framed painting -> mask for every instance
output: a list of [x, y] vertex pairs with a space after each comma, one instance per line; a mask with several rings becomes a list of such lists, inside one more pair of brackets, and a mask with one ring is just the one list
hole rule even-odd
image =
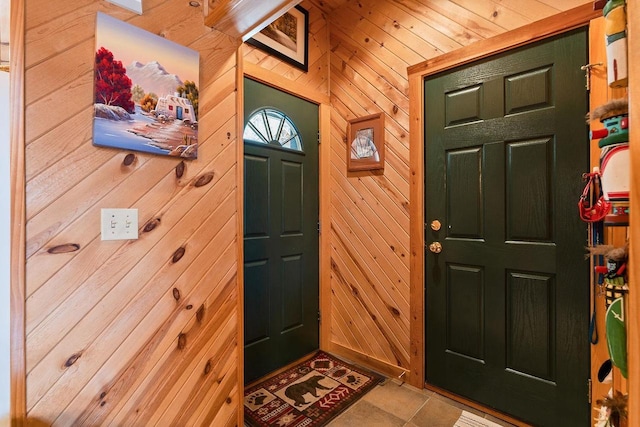
[[277, 19], [247, 41], [247, 43], [283, 60], [288, 63], [306, 72], [308, 69], [308, 26], [309, 24], [308, 11], [299, 6], [296, 6]]
[[99, 12], [97, 16], [94, 86], [93, 144], [97, 146], [145, 152], [191, 159], [197, 158], [198, 146], [198, 103], [199, 53], [169, 40]]
[[378, 113], [367, 116], [349, 120], [347, 130], [347, 171], [377, 170], [384, 168], [384, 149], [385, 145], [384, 126], [384, 113]]

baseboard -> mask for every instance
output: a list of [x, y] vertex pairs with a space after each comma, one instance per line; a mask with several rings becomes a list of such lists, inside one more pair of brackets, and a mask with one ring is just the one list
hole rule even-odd
[[332, 342], [329, 349], [322, 349], [325, 351], [354, 364], [359, 365], [384, 375], [390, 378], [399, 379], [402, 381], [408, 381], [410, 376], [410, 371], [372, 357], [366, 355], [344, 346]]

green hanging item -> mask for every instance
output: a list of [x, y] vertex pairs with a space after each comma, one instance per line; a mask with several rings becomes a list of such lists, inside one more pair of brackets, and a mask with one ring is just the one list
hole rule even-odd
[[627, 360], [626, 337], [624, 306], [624, 302], [623, 298], [618, 298], [612, 302], [607, 310], [605, 318], [605, 323], [607, 343], [610, 357], [612, 362], [620, 371], [623, 377], [627, 379]]

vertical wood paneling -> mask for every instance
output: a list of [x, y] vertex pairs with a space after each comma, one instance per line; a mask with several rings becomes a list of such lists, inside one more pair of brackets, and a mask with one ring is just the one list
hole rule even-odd
[[[55, 425], [101, 425], [156, 421], [163, 425], [220, 422], [222, 426], [237, 421], [239, 412], [238, 379], [237, 209], [236, 62], [237, 41], [204, 25], [202, 8], [163, 0], [148, 0], [141, 16], [105, 2], [81, 1], [57, 6], [36, 0], [27, 3], [25, 93], [26, 115], [26, 255], [27, 409], [29, 418]], [[91, 146], [95, 15], [99, 10], [200, 52], [199, 159], [187, 162], [183, 176], [176, 176], [177, 159], [135, 152], [135, 161], [127, 167], [122, 163], [127, 152]], [[140, 239], [132, 241], [100, 241], [99, 224], [101, 207], [130, 207], [139, 209]], [[65, 253], [49, 253], [50, 248], [65, 244], [75, 250]], [[206, 186], [193, 185], [205, 174], [214, 177]], [[145, 224], [156, 224], [144, 231]]]
[[[422, 277], [422, 263], [414, 261], [418, 250], [410, 250], [409, 194], [411, 181], [421, 181], [416, 171], [422, 161], [422, 150], [409, 152], [410, 109], [407, 67], [503, 33], [571, 8], [577, 2], [549, 2], [538, 0], [510, 0], [481, 2], [466, 0], [380, 0], [365, 2], [354, 0], [331, 1], [323, 0], [322, 4], [329, 10], [331, 52], [330, 71], [331, 78], [330, 93], [332, 105], [331, 210], [332, 272], [332, 340], [338, 353], [343, 352], [364, 362], [376, 361], [377, 365], [390, 374], [410, 370], [409, 382], [422, 387], [422, 315], [415, 310], [415, 301], [424, 298], [418, 287], [411, 291], [410, 277]], [[384, 172], [346, 173], [346, 126], [347, 120], [380, 111], [386, 113], [386, 162]], [[368, 310], [364, 310], [354, 290], [365, 292]], [[390, 297], [399, 313], [388, 310], [382, 302]], [[422, 235], [424, 226], [421, 222], [411, 229], [411, 233]], [[421, 204], [422, 196], [414, 194], [411, 199]], [[411, 96], [421, 99], [421, 94], [417, 89]], [[394, 319], [397, 313], [398, 319], [410, 319], [399, 324]], [[366, 276], [355, 274], [359, 271], [371, 271]], [[411, 207], [412, 216], [422, 207]], [[370, 335], [377, 327], [379, 335]], [[383, 271], [377, 271], [374, 265], [381, 266]], [[390, 341], [384, 338], [391, 335], [395, 338]]]

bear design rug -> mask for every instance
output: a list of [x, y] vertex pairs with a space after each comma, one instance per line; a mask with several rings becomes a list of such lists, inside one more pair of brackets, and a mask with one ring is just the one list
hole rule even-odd
[[324, 425], [356, 401], [384, 378], [379, 375], [346, 363], [321, 351], [310, 359], [260, 383], [245, 389], [244, 402], [245, 424], [254, 427], [276, 426], [281, 427], [315, 427]]

